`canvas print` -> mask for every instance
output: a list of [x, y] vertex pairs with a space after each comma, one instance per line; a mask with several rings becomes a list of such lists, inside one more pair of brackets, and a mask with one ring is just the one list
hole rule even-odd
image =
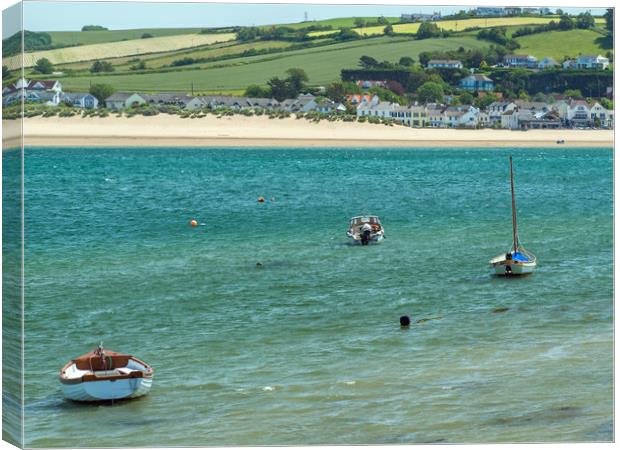
[[614, 442], [613, 316], [614, 8], [597, 7], [443, 5], [438, 3], [366, 4], [42, 1], [26, 0], [3, 10], [2, 79], [2, 395], [2, 439], [21, 448], [77, 448]]

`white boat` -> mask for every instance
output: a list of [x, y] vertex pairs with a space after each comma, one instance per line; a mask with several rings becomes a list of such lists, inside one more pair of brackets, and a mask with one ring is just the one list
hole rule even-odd
[[535, 255], [524, 248], [519, 242], [517, 230], [517, 222], [515, 201], [514, 180], [512, 162], [512, 157], [510, 157], [510, 179], [511, 185], [512, 207], [513, 237], [513, 244], [510, 250], [491, 259], [489, 262], [492, 272], [497, 275], [503, 275], [507, 276], [516, 275], [524, 275], [532, 273], [535, 269], [537, 264]]
[[60, 372], [60, 381], [62, 385], [63, 393], [66, 398], [77, 401], [105, 401], [122, 399], [135, 398], [145, 395], [149, 392], [152, 384], [153, 370], [149, 365], [133, 356], [106, 350], [100, 345], [97, 349], [72, 360], [63, 367]]
[[370, 215], [366, 215], [364, 216], [358, 216], [351, 218], [349, 228], [347, 231], [347, 236], [351, 239], [354, 244], [359, 244], [364, 245], [381, 243], [385, 237], [382, 225], [378, 216]]

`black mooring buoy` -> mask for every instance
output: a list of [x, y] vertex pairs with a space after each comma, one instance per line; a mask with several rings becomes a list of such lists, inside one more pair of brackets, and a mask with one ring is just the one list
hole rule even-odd
[[405, 315], [400, 317], [400, 323], [401, 327], [408, 327], [410, 324], [410, 320], [409, 316]]

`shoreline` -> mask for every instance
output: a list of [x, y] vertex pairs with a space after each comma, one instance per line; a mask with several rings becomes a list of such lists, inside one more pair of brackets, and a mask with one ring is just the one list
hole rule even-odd
[[[303, 147], [315, 148], [338, 147], [348, 148], [363, 147], [431, 148], [470, 147], [490, 148], [537, 147], [599, 147], [612, 148], [614, 144], [614, 130], [573, 130], [569, 129], [516, 131], [500, 129], [474, 129], [410, 128], [402, 126], [391, 126], [352, 122], [330, 122], [326, 120], [316, 123], [294, 118], [270, 119], [264, 116], [226, 116], [219, 119], [211, 115], [202, 118], [192, 119], [160, 114], [156, 116], [112, 117], [28, 118], [24, 120], [24, 142], [25, 146], [50, 147], [110, 147], [114, 146], [141, 147]], [[3, 121], [4, 136], [3, 149], [20, 145], [20, 138], [13, 133], [7, 133], [17, 121]], [[556, 144], [559, 139], [564, 139], [565, 144]]]

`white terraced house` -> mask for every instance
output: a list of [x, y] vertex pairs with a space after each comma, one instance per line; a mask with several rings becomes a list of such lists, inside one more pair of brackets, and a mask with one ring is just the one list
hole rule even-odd
[[517, 105], [513, 102], [501, 102], [497, 101], [499, 102], [494, 102], [488, 106], [487, 111], [489, 115], [489, 120], [491, 123], [497, 123], [501, 122], [502, 114], [508, 111], [516, 109]]
[[356, 114], [358, 117], [363, 116], [367, 116], [383, 118], [391, 118], [391, 112], [399, 105], [395, 103], [385, 102], [380, 102], [373, 105], [360, 105], [357, 109]]

